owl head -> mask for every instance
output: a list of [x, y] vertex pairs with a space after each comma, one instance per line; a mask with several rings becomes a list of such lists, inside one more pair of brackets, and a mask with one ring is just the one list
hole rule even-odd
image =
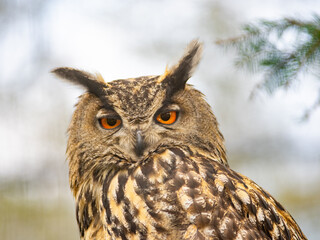
[[69, 128], [69, 138], [67, 152], [69, 162], [71, 187], [76, 189], [79, 182], [84, 180], [87, 174], [92, 174], [96, 177], [106, 169], [111, 167], [115, 168], [130, 167], [144, 161], [153, 153], [172, 146], [190, 147], [200, 152], [205, 152], [222, 163], [227, 164], [224, 145], [222, 136], [218, 129], [217, 121], [210, 108], [200, 92], [187, 83], [199, 62], [202, 51], [202, 45], [197, 41], [192, 41], [188, 46], [184, 54], [177, 64], [166, 69], [162, 75], [115, 80], [110, 82], [105, 82], [101, 75], [95, 75], [72, 68], [58, 68], [52, 71], [60, 77], [85, 88], [87, 92], [80, 97]]

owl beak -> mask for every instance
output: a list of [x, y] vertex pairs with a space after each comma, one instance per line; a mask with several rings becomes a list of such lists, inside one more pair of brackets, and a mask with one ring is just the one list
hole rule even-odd
[[136, 137], [135, 140], [136, 140], [135, 143], [135, 152], [138, 157], [141, 157], [142, 156], [144, 151], [146, 147], [146, 142], [145, 144], [144, 136], [142, 134], [141, 130], [137, 130], [135, 136]]

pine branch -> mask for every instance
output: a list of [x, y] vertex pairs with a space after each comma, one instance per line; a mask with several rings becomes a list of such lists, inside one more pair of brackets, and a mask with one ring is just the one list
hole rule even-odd
[[[238, 56], [236, 63], [237, 66], [246, 68], [252, 72], [262, 72], [264, 77], [262, 82], [257, 85], [256, 89], [263, 89], [270, 94], [274, 93], [277, 89], [282, 88], [288, 89], [294, 82], [299, 80], [299, 76], [303, 73], [310, 73], [310, 69], [319, 69], [320, 61], [320, 17], [315, 14], [310, 21], [306, 21], [290, 18], [286, 18], [275, 21], [270, 21], [262, 20], [257, 23], [252, 24], [248, 24], [243, 27], [243, 34], [237, 37], [218, 41], [215, 43], [229, 48], [231, 47], [237, 50]], [[311, 111], [320, 106], [320, 102], [317, 101], [306, 116], [309, 116]], [[291, 41], [286, 40], [289, 37]]]

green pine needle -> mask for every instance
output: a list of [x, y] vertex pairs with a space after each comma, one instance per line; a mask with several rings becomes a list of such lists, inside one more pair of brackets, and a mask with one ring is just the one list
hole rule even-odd
[[[290, 18], [286, 18], [275, 21], [270, 21], [262, 20], [257, 23], [252, 24], [248, 24], [243, 27], [243, 34], [239, 37], [218, 41], [217, 44], [227, 47], [231, 47], [237, 50], [238, 56], [236, 63], [237, 66], [246, 68], [252, 72], [263, 72], [263, 81], [256, 87], [264, 89], [271, 94], [279, 88], [289, 88], [294, 82], [298, 80], [301, 73], [308, 73], [312, 70], [318, 70], [320, 65], [320, 16], [314, 15], [312, 19], [308, 21]], [[320, 105], [318, 100], [312, 108], [312, 111]], [[308, 117], [310, 114], [310, 109], [305, 113]]]

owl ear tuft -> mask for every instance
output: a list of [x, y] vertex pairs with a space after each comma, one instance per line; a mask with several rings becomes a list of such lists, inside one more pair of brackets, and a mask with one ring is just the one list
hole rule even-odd
[[189, 44], [186, 49], [184, 54], [177, 64], [173, 66], [166, 70], [164, 74], [160, 77], [158, 81], [165, 85], [167, 88], [167, 95], [170, 96], [176, 92], [185, 88], [186, 83], [191, 76], [198, 65], [200, 61], [202, 53], [202, 46], [204, 45], [197, 40], [192, 40]]
[[98, 97], [100, 98], [104, 96], [105, 96], [106, 92], [105, 91], [106, 85], [101, 75], [96, 76], [84, 71], [79, 70], [71, 68], [63, 67], [59, 68], [57, 68], [51, 71], [53, 73], [59, 77], [63, 79], [69, 80], [71, 82], [86, 88], [89, 92], [94, 94]]

